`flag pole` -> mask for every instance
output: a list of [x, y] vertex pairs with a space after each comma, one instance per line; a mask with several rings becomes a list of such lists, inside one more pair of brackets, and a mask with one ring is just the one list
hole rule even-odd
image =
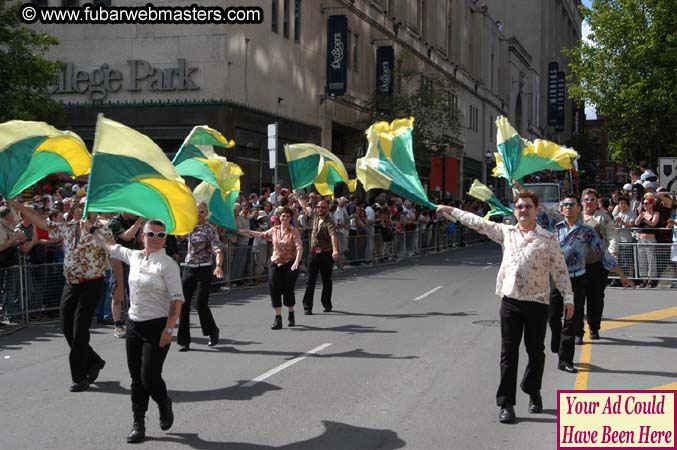
[[89, 172], [88, 179], [86, 194], [86, 199], [83, 214], [85, 220], [88, 218], [89, 198], [90, 189], [91, 185], [92, 172], [92, 168], [94, 164], [94, 159], [96, 156], [97, 144], [98, 146], [100, 132], [101, 122], [104, 117], [103, 113], [98, 113], [97, 118], [95, 129], [95, 134], [94, 141], [92, 149], [92, 161]]

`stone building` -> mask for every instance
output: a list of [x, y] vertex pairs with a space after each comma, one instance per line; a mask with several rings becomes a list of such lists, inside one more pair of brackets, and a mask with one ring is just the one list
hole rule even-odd
[[[548, 125], [548, 64], [556, 61], [561, 72], [567, 64], [559, 49], [580, 40], [581, 18], [576, 9], [579, 0], [259, 0], [199, 2], [204, 6], [259, 6], [263, 12], [263, 23], [243, 25], [217, 24], [32, 25], [60, 39], [48, 56], [67, 63], [58, 85], [53, 87], [54, 95], [68, 106], [64, 126], [77, 132], [91, 145], [97, 112], [122, 122], [148, 135], [168, 153], [173, 154], [194, 125], [205, 124], [215, 128], [236, 141], [236, 147], [224, 153], [243, 167], [242, 191], [256, 191], [273, 181], [273, 172], [268, 166], [266, 124], [277, 122], [279, 127], [280, 181], [289, 183], [281, 146], [286, 143], [313, 142], [332, 150], [344, 160], [350, 172], [367, 147], [364, 132], [377, 86], [384, 87], [384, 61], [406, 61], [421, 71], [415, 87], [390, 82], [392, 94], [427, 86], [429, 72], [449, 83], [453, 94], [439, 101], [448, 102], [460, 124], [459, 133], [443, 145], [433, 142], [416, 156], [422, 181], [430, 189], [461, 196], [475, 177], [486, 182], [496, 141], [494, 121], [498, 114], [506, 115], [525, 138], [541, 137], [564, 140], [575, 131], [577, 110], [565, 100], [561, 132]], [[330, 66], [338, 56], [345, 67], [344, 92], [332, 95], [334, 80], [327, 80]], [[329, 41], [329, 22], [344, 16], [340, 42]], [[144, 6], [145, 0], [110, 0], [111, 6]], [[78, 0], [42, 0], [50, 6], [76, 5]], [[155, 3], [170, 6], [190, 6], [194, 1], [176, 0]]]

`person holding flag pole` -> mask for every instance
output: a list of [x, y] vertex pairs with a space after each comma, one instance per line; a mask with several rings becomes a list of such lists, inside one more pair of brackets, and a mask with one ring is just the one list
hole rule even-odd
[[540, 393], [545, 360], [544, 343], [547, 325], [550, 288], [550, 276], [563, 298], [566, 319], [570, 320], [574, 315], [573, 293], [566, 264], [557, 239], [553, 234], [541, 228], [536, 221], [538, 198], [533, 192], [527, 191], [515, 195], [515, 207], [518, 223], [514, 225], [495, 223], [453, 207], [441, 205], [437, 207], [437, 214], [448, 214], [465, 226], [469, 227], [502, 245], [503, 257], [497, 278], [496, 293], [502, 298], [500, 310], [501, 326], [501, 356], [500, 361], [501, 373], [496, 399], [499, 410], [498, 418], [501, 423], [512, 423], [515, 419], [516, 392], [519, 346], [523, 333], [528, 357], [528, 362], [521, 384], [521, 389], [530, 396], [529, 413], [539, 413], [543, 411], [542, 397]]

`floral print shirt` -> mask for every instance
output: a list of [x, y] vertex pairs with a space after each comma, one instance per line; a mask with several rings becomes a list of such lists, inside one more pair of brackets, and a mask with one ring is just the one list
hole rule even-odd
[[[59, 222], [48, 221], [50, 236], [62, 240], [63, 244], [64, 258], [63, 264], [64, 276], [69, 284], [79, 284], [85, 281], [103, 277], [109, 266], [109, 261], [105, 251], [97, 242], [93, 234], [81, 229], [79, 221]], [[113, 235], [107, 225], [97, 221], [96, 226], [101, 229], [106, 239], [113, 240]]]
[[218, 253], [223, 251], [223, 245], [219, 238], [218, 234], [214, 227], [209, 223], [205, 223], [200, 225], [196, 225], [192, 232], [187, 236], [188, 246], [185, 263], [190, 266], [207, 265], [212, 263], [212, 254]]
[[503, 248], [503, 257], [497, 279], [496, 294], [524, 301], [533, 301], [548, 304], [550, 292], [550, 276], [566, 303], [573, 303], [573, 292], [564, 256], [556, 236], [537, 225], [535, 230], [525, 233], [519, 230], [518, 225], [506, 225], [485, 220], [473, 214], [454, 208], [451, 215], [465, 225], [499, 243]]
[[616, 259], [609, 252], [606, 245], [592, 227], [585, 225], [580, 218], [570, 229], [566, 220], [557, 223], [556, 228], [558, 237], [570, 275], [578, 274], [579, 276], [586, 272], [586, 256], [589, 251], [602, 258], [603, 267], [608, 271], [613, 270], [618, 264]]

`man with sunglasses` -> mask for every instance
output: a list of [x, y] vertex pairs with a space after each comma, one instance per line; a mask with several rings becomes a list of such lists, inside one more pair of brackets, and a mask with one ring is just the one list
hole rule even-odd
[[[585, 277], [585, 303], [587, 303], [587, 320], [590, 330], [590, 339], [595, 340], [600, 339], [599, 332], [604, 304], [604, 291], [607, 285], [608, 273], [602, 263], [602, 256], [589, 251], [586, 258]], [[583, 190], [581, 198], [583, 209], [583, 223], [593, 228], [604, 242], [611, 254], [617, 259], [616, 231], [613, 220], [607, 212], [598, 209], [598, 192], [594, 189], [588, 188]], [[580, 346], [583, 342], [583, 320], [577, 323], [575, 343]], [[582, 317], [583, 311], [580, 311]]]
[[606, 271], [613, 271], [618, 273], [624, 286], [633, 286], [632, 282], [628, 280], [620, 268], [616, 259], [608, 251], [606, 245], [600, 238], [593, 228], [584, 224], [580, 217], [580, 207], [577, 197], [568, 194], [560, 204], [560, 211], [566, 218], [555, 225], [556, 231], [568, 270], [574, 297], [574, 318], [565, 318], [563, 327], [561, 320], [562, 316], [563, 302], [562, 296], [557, 289], [553, 289], [550, 296], [549, 309], [549, 322], [552, 333], [551, 342], [551, 351], [559, 355], [558, 369], [570, 373], [578, 372], [573, 365], [575, 349], [576, 328], [583, 326], [583, 308], [585, 300], [586, 256], [590, 253], [601, 258], [601, 263]]
[[318, 272], [322, 275], [322, 288], [321, 301], [325, 312], [331, 312], [333, 307], [331, 300], [332, 292], [332, 274], [334, 262], [339, 261], [338, 238], [336, 225], [328, 209], [328, 203], [324, 200], [320, 200], [317, 204], [315, 213], [312, 212], [312, 208], [298, 196], [299, 202], [310, 216], [312, 227], [310, 242], [310, 253], [308, 265], [308, 275], [306, 289], [303, 300], [304, 313], [311, 316], [313, 307], [313, 300]]
[[[198, 216], [197, 224], [191, 233], [184, 238], [188, 240], [188, 246], [182, 278], [182, 282], [185, 304], [181, 310], [177, 342], [179, 346], [179, 351], [184, 352], [189, 350], [190, 340], [190, 311], [191, 301], [196, 287], [198, 291], [196, 308], [198, 313], [203, 336], [209, 336], [208, 346], [215, 346], [219, 339], [219, 329], [208, 306], [212, 274], [220, 279], [224, 278], [223, 265], [223, 246], [214, 227], [207, 220], [209, 213], [207, 205], [202, 202], [197, 204]], [[212, 272], [212, 255], [215, 255], [216, 263], [216, 268]]]
[[[97, 378], [106, 362], [89, 346], [90, 336], [89, 329], [99, 301], [104, 292], [104, 277], [109, 263], [107, 255], [87, 226], [86, 221], [54, 222], [37, 213], [32, 209], [10, 199], [8, 203], [36, 226], [49, 231], [53, 238], [62, 239], [64, 252], [63, 270], [66, 280], [61, 297], [60, 312], [61, 328], [70, 347], [69, 359], [72, 381], [71, 392], [80, 392], [86, 390]], [[100, 229], [104, 238], [112, 240], [113, 236], [109, 228], [96, 220], [96, 213], [89, 213], [86, 219]], [[83, 196], [72, 208], [76, 217], [81, 215], [87, 199]]]
[[521, 389], [530, 396], [529, 413], [539, 413], [544, 410], [540, 393], [545, 360], [544, 343], [548, 319], [548, 308], [551, 278], [562, 296], [567, 320], [574, 316], [573, 294], [567, 268], [557, 238], [551, 233], [541, 228], [536, 222], [538, 202], [538, 195], [528, 190], [515, 195], [515, 214], [519, 223], [515, 225], [501, 224], [485, 220], [473, 214], [448, 206], [438, 206], [437, 214], [447, 213], [464, 225], [485, 235], [503, 246], [503, 257], [497, 279], [496, 294], [502, 297], [500, 312], [501, 324], [501, 376], [496, 398], [500, 410], [498, 415], [500, 423], [512, 423], [515, 419], [514, 407], [516, 400], [517, 373], [519, 354], [519, 346], [523, 333], [528, 362], [521, 384]]

